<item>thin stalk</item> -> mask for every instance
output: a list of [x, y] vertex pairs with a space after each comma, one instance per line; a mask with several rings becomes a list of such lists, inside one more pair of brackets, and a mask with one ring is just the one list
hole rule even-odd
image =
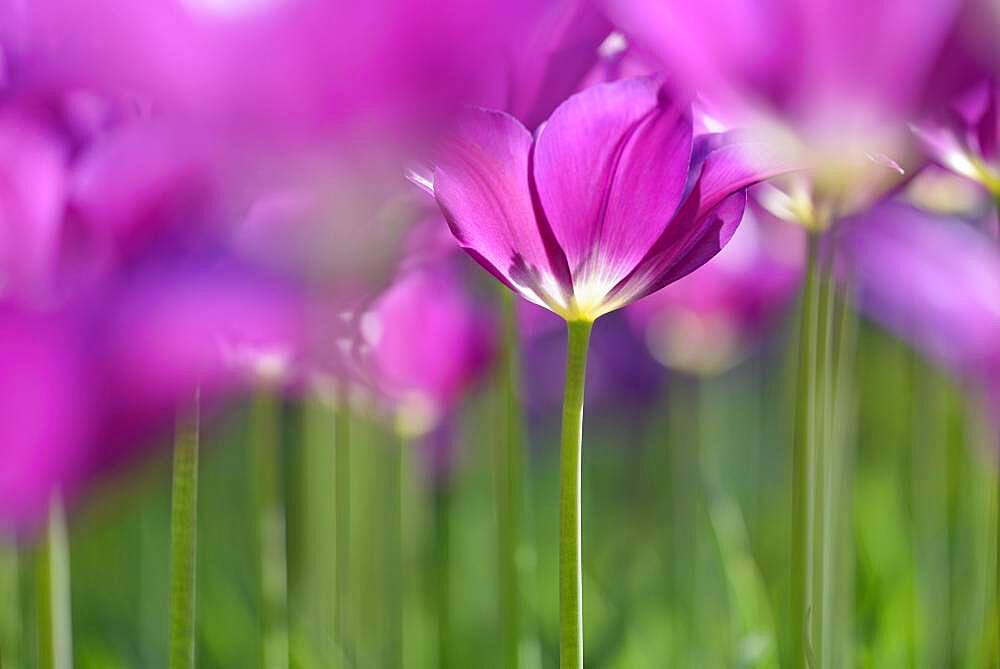
[[810, 617], [813, 606], [811, 583], [812, 577], [812, 502], [813, 484], [812, 475], [815, 452], [816, 367], [820, 293], [821, 286], [818, 253], [818, 237], [810, 234], [807, 262], [807, 271], [800, 312], [799, 354], [795, 417], [796, 421], [792, 457], [791, 598], [789, 639], [791, 650], [791, 667], [798, 669], [810, 665], [811, 648], [809, 642]]
[[21, 599], [19, 591], [20, 575], [19, 557], [16, 543], [12, 541], [8, 544], [0, 544], [0, 613], [0, 663], [0, 669], [17, 669], [22, 661], [20, 640], [22, 632], [21, 623]]
[[62, 503], [57, 496], [51, 500], [46, 534], [37, 565], [37, 604], [38, 663], [39, 669], [71, 669], [73, 663], [70, 582], [69, 540]]
[[560, 549], [559, 553], [560, 633], [560, 669], [583, 669], [583, 625], [581, 492], [582, 430], [586, 368], [589, 341], [593, 323], [588, 321], [567, 322], [568, 343], [562, 425], [560, 472]]
[[838, 496], [839, 448], [834, 441], [835, 419], [834, 409], [836, 386], [834, 356], [835, 305], [837, 301], [832, 273], [825, 258], [820, 260], [821, 299], [819, 337], [819, 349], [817, 353], [817, 392], [815, 457], [814, 520], [814, 573], [815, 603], [813, 613], [813, 649], [820, 667], [831, 667], [833, 647], [833, 609], [835, 598], [833, 588], [836, 565], [834, 561], [834, 547], [835, 517], [838, 511]]
[[383, 612], [384, 618], [383, 661], [382, 666], [388, 669], [401, 669], [403, 665], [402, 620], [403, 595], [402, 584], [402, 527], [401, 518], [402, 496], [402, 458], [404, 445], [401, 438], [393, 435], [384, 446], [383, 481], [383, 516], [382, 520], [383, 558]]
[[195, 662], [196, 567], [197, 547], [198, 471], [199, 449], [199, 400], [196, 394], [190, 414], [181, 418], [176, 429], [174, 453], [171, 509], [170, 582], [169, 603], [169, 669], [193, 669]]
[[335, 536], [334, 557], [335, 563], [334, 586], [334, 639], [340, 650], [341, 657], [347, 658], [350, 651], [349, 641], [347, 637], [348, 595], [350, 569], [351, 513], [350, 420], [350, 415], [346, 397], [341, 397], [336, 407], [334, 417], [334, 510]]
[[501, 624], [501, 652], [502, 666], [512, 669], [518, 669], [520, 665], [521, 620], [520, 616], [521, 588], [517, 559], [521, 538], [523, 432], [520, 399], [520, 364], [517, 325], [513, 293], [503, 287], [502, 292], [502, 356], [500, 376], [501, 384], [501, 433], [496, 445], [494, 470], [497, 509], [499, 601]]
[[[996, 540], [994, 544], [993, 560], [994, 564], [994, 576], [993, 607], [996, 614], [994, 618], [996, 629], [996, 665], [1000, 668], [1000, 473], [994, 478], [993, 495], [996, 501], [994, 510], [996, 526]], [[1000, 191], [993, 194], [993, 221], [990, 227], [990, 233], [995, 241], [1000, 240]], [[993, 434], [994, 444], [1000, 443], [1000, 435]]]
[[432, 567], [434, 578], [434, 590], [433, 603], [437, 625], [437, 668], [442, 669], [450, 669], [453, 665], [451, 649], [452, 645], [452, 625], [450, 583], [451, 555], [450, 544], [451, 536], [451, 492], [448, 477], [436, 482], [433, 493], [434, 561]]
[[280, 669], [288, 667], [289, 655], [287, 600], [287, 574], [285, 512], [280, 483], [282, 468], [279, 450], [280, 434], [278, 421], [279, 409], [274, 397], [262, 391], [255, 399], [252, 410], [256, 492], [259, 574], [261, 593], [262, 653], [265, 669]]
[[[995, 478], [994, 494], [995, 500], [995, 523], [996, 537], [994, 545], [995, 581], [994, 599], [996, 634], [996, 666], [1000, 667], [1000, 473]], [[990, 230], [994, 240], [1000, 239], [1000, 191], [994, 194], [994, 219]], [[994, 444], [1000, 444], [1000, 435], [993, 434]]]

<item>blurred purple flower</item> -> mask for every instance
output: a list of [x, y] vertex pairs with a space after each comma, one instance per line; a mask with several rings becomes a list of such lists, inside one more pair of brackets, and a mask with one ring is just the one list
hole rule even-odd
[[757, 206], [748, 208], [740, 225], [729, 244], [718, 255], [696, 271], [648, 298], [628, 307], [625, 311], [660, 363], [683, 371], [710, 374], [723, 371], [740, 361], [754, 341], [795, 296], [803, 274], [805, 259], [805, 232], [801, 227], [776, 219]]
[[491, 318], [464, 293], [449, 262], [437, 262], [406, 270], [375, 303], [369, 316], [372, 320], [372, 361], [378, 388], [394, 409], [398, 430], [413, 436], [425, 434], [433, 429], [458, 403], [466, 391], [486, 373], [495, 352], [494, 327]]
[[960, 376], [976, 383], [993, 385], [1000, 368], [1000, 252], [993, 241], [972, 227], [954, 219], [937, 216], [897, 203], [885, 203], [863, 215], [847, 220], [838, 241], [838, 257], [844, 276], [856, 286], [863, 311], [897, 335]]
[[980, 183], [996, 197], [1000, 198], [1000, 107], [1000, 89], [994, 77], [983, 79], [958, 95], [936, 118], [916, 128], [918, 134], [932, 158], [940, 164], [956, 173]]
[[817, 112], [842, 110], [844, 105], [861, 106], [881, 114], [905, 113], [921, 100], [922, 88], [962, 3], [955, 0], [933, 0], [921, 3], [893, 0], [873, 3], [860, 0], [847, 4], [830, 0], [787, 0], [767, 3], [753, 0], [711, 0], [695, 3], [678, 0], [610, 0], [607, 5], [623, 30], [667, 62], [676, 64], [676, 72], [690, 84], [714, 95], [746, 95], [750, 104], [764, 105], [796, 121], [811, 122]]
[[494, 76], [486, 78], [487, 92], [483, 99], [478, 101], [482, 106], [504, 110], [519, 120], [528, 128], [534, 130], [546, 120], [560, 103], [580, 88], [581, 83], [598, 61], [600, 46], [611, 32], [611, 24], [592, 0], [555, 0], [547, 3], [540, 3], [521, 29], [521, 37], [510, 50], [502, 55]]
[[172, 426], [179, 408], [188, 405], [199, 388], [208, 408], [259, 381], [261, 373], [276, 374], [283, 361], [299, 354], [303, 337], [300, 293], [294, 283], [268, 275], [235, 255], [231, 248], [228, 193], [217, 186], [215, 166], [195, 139], [163, 123], [101, 112], [101, 100], [86, 100], [66, 91], [25, 90], [0, 99], [0, 355], [5, 372], [0, 379], [0, 437], [0, 531], [30, 531], [54, 493], [73, 499], [112, 468], [134, 458]]
[[723, 248], [738, 224], [745, 201], [744, 189], [767, 176], [759, 145], [737, 143], [722, 135], [693, 138], [688, 105], [678, 102], [657, 78], [648, 77], [595, 86], [564, 101], [534, 138], [519, 121], [506, 113], [479, 109], [468, 112], [433, 173], [433, 184], [427, 182], [460, 245], [498, 279], [526, 299], [569, 319], [594, 319], [649, 294], [693, 271]]
[[[746, 128], [782, 151], [790, 162], [810, 170], [810, 182], [791, 186], [818, 200], [812, 206], [833, 206], [839, 216], [867, 205], [891, 187], [916, 158], [906, 123], [921, 113], [943, 47], [958, 17], [963, 0], [933, 0], [916, 3], [909, 0], [866, 1], [794, 0], [763, 2], [755, 0], [708, 0], [700, 3], [681, 0], [605, 0], [612, 17], [629, 37], [651, 52], [687, 85], [698, 91], [722, 128]], [[799, 211], [797, 216], [809, 225], [829, 226], [827, 213]]]
[[363, 3], [298, 0], [148, 0], [124, 3], [114, 0], [35, 0], [25, 8], [30, 37], [40, 55], [33, 65], [39, 76], [62, 81], [69, 80], [149, 96], [168, 111], [199, 119], [227, 132], [305, 138], [347, 131], [369, 134], [423, 131], [458, 102], [486, 57], [502, 49], [525, 15], [526, 3], [489, 0], [432, 0], [420, 3], [377, 0]]

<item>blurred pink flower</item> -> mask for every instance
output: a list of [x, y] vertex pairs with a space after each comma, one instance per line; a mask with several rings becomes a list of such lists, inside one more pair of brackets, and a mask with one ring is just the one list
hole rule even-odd
[[495, 353], [494, 325], [490, 316], [465, 293], [451, 259], [425, 264], [406, 270], [374, 304], [368, 317], [372, 319], [373, 335], [372, 363], [378, 388], [393, 407], [398, 429], [407, 434], [420, 435], [431, 431], [456, 406], [466, 392], [486, 374]]
[[659, 58], [670, 73], [701, 94], [703, 104], [720, 128], [745, 128], [783, 153], [790, 163], [808, 170], [808, 181], [801, 176], [784, 185], [799, 202], [792, 213], [797, 220], [820, 229], [836, 218], [870, 205], [920, 164], [907, 123], [922, 115], [944, 47], [959, 16], [963, 0], [886, 1], [782, 0], [763, 2], [755, 0], [605, 0], [611, 15], [629, 38]]
[[611, 24], [592, 0], [554, 0], [539, 3], [520, 27], [520, 37], [510, 48], [499, 54], [489, 71], [494, 74], [484, 77], [487, 91], [483, 98], [475, 101], [483, 106], [507, 111], [532, 131], [546, 120], [560, 103], [580, 88], [581, 83], [599, 60], [599, 48], [611, 32]]
[[101, 100], [83, 100], [69, 92], [20, 90], [0, 99], [0, 361], [6, 373], [0, 376], [0, 531], [31, 530], [55, 493], [72, 500], [84, 492], [89, 483], [157, 443], [199, 389], [209, 409], [253, 384], [299, 353], [303, 336], [300, 294], [294, 282], [271, 275], [235, 256], [230, 243], [227, 192], [216, 187], [216, 168], [193, 137], [164, 124], [134, 117], [103, 114]]

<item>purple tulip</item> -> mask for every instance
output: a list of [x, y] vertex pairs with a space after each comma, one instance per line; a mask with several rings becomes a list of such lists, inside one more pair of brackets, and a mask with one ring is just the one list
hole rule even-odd
[[658, 290], [701, 266], [727, 243], [742, 215], [746, 187], [765, 177], [758, 145], [738, 144], [721, 135], [693, 138], [689, 107], [674, 98], [660, 80], [650, 77], [595, 86], [566, 100], [533, 137], [519, 121], [504, 112], [470, 110], [434, 170], [432, 189], [450, 228], [462, 247], [494, 276], [523, 297], [570, 320], [592, 320]]
[[457, 275], [448, 265], [438, 262], [432, 265], [424, 265], [406, 270], [374, 304], [370, 316], [374, 325], [372, 363], [379, 389], [394, 408], [398, 428], [406, 434], [419, 435], [429, 432], [455, 407], [466, 391], [485, 374], [494, 353], [493, 326], [490, 318], [460, 289]]
[[802, 278], [805, 260], [805, 232], [801, 227], [776, 219], [756, 206], [747, 209], [739, 228], [726, 248], [697, 271], [625, 310], [633, 324], [644, 337], [654, 356], [663, 364], [689, 372], [716, 373], [736, 364], [771, 322], [794, 298]]
[[1000, 252], [988, 237], [958, 220], [936, 216], [897, 203], [886, 203], [861, 216], [847, 220], [838, 242], [839, 259], [845, 274], [857, 287], [861, 306], [868, 315], [917, 348], [961, 376], [986, 383], [1000, 370]]

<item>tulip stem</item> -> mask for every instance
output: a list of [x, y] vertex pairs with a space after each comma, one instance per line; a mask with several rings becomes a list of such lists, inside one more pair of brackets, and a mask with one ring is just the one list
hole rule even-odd
[[520, 613], [521, 591], [517, 559], [520, 542], [520, 526], [522, 506], [522, 420], [519, 397], [520, 377], [520, 364], [514, 295], [504, 287], [502, 291], [502, 311], [503, 315], [501, 377], [501, 410], [502, 417], [501, 434], [495, 450], [495, 488], [497, 496], [497, 530], [499, 593], [503, 666], [513, 669], [520, 667]]
[[583, 665], [582, 565], [581, 478], [583, 412], [586, 369], [589, 341], [593, 323], [589, 321], [569, 321], [567, 325], [568, 338], [566, 372], [562, 422], [560, 477], [560, 550], [559, 554], [560, 632], [560, 669], [581, 669]]
[[432, 571], [434, 582], [434, 594], [433, 603], [436, 615], [438, 637], [437, 642], [438, 655], [436, 666], [440, 669], [450, 669], [454, 664], [451, 657], [452, 619], [450, 601], [450, 577], [451, 561], [450, 556], [451, 494], [449, 477], [445, 476], [444, 480], [436, 482], [433, 492], [433, 532], [434, 542]]
[[169, 604], [169, 669], [193, 669], [195, 662], [196, 569], [197, 553], [198, 464], [199, 456], [199, 400], [196, 392], [190, 414], [179, 419], [175, 437], [171, 509], [170, 581]]
[[387, 669], [401, 669], [403, 665], [402, 613], [404, 603], [402, 575], [402, 528], [403, 440], [400, 436], [392, 435], [384, 445], [384, 462], [382, 470], [384, 491], [382, 528], [383, 534], [383, 613], [384, 617], [383, 666]]
[[346, 396], [338, 398], [334, 416], [334, 496], [335, 550], [334, 597], [335, 602], [334, 619], [334, 627], [335, 641], [339, 647], [343, 665], [346, 666], [349, 653], [347, 638], [349, 563], [351, 531], [350, 521], [351, 517], [350, 458], [350, 415]]
[[22, 628], [21, 623], [20, 569], [17, 543], [11, 540], [10, 544], [0, 543], [0, 669], [12, 669], [20, 666]]
[[813, 576], [813, 470], [815, 459], [818, 334], [821, 288], [818, 253], [818, 237], [812, 233], [809, 238], [806, 279], [800, 309], [799, 354], [792, 464], [791, 599], [789, 639], [791, 647], [791, 667], [797, 669], [811, 665], [807, 658], [813, 652], [808, 643], [811, 616], [814, 606], [811, 584]]
[[[996, 534], [994, 554], [995, 568], [995, 603], [996, 647], [997, 665], [1000, 666], [1000, 468], [997, 474], [994, 493], [996, 500], [995, 504], [996, 526]], [[1000, 239], [1000, 192], [994, 192], [994, 218], [991, 233], [995, 241]], [[994, 432], [995, 445], [1000, 445], [1000, 436]]]
[[280, 669], [289, 665], [287, 602], [287, 575], [285, 511], [279, 479], [281, 468], [279, 456], [279, 408], [273, 396], [262, 391], [254, 400], [253, 412], [256, 472], [255, 477], [256, 488], [259, 573], [261, 593], [262, 653], [265, 669]]
[[38, 665], [40, 669], [70, 669], [73, 665], [71, 610], [69, 541], [64, 511], [60, 500], [56, 495], [50, 504], [48, 524], [37, 567], [37, 585], [38, 599], [37, 603]]

